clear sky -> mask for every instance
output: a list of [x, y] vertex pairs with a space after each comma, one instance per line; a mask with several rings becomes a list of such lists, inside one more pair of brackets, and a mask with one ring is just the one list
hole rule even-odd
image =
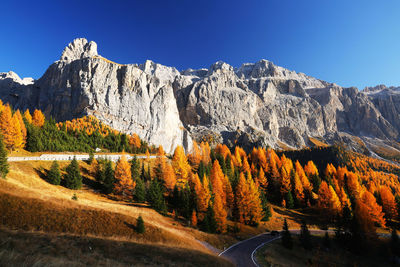
[[267, 59], [278, 65], [344, 86], [356, 86], [360, 88], [375, 84], [400, 85], [400, 1], [338, 0], [259, 0], [226, 0], [165, 0], [155, 1], [151, 0], [133, 1], [124, 0], [96, 1], [71, 0], [67, 1], [15, 1], [2, 0], [0, 6], [1, 35], [0, 40], [0, 73], [12, 70], [21, 76], [39, 78], [51, 63], [58, 60], [64, 47], [75, 38], [84, 37], [97, 43], [99, 54], [119, 63], [142, 63], [147, 59], [179, 69], [208, 67], [220, 59], [236, 67], [243, 63]]

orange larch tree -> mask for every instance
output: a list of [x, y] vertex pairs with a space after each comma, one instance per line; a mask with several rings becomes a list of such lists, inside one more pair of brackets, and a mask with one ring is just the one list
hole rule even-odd
[[214, 195], [214, 199], [213, 208], [215, 216], [215, 220], [217, 225], [217, 231], [221, 233], [227, 232], [226, 231], [226, 225], [227, 219], [226, 221], [227, 213], [224, 207], [223, 201], [220, 195], [216, 194], [218, 195]]
[[14, 147], [15, 142], [15, 138], [14, 133], [15, 135], [14, 128], [14, 124], [13, 126], [11, 107], [8, 105], [6, 105], [1, 113], [0, 118], [0, 131], [3, 136], [3, 141], [5, 146], [8, 150], [12, 150]]
[[225, 208], [226, 206], [226, 196], [224, 188], [224, 180], [225, 178], [221, 168], [218, 160], [214, 160], [210, 175], [210, 181], [211, 183], [214, 196], [218, 194], [221, 198], [222, 203]]
[[382, 207], [385, 214], [385, 217], [390, 220], [396, 219], [398, 214], [397, 213], [397, 207], [395, 199], [390, 189], [386, 186], [381, 186], [381, 187], [379, 191], [382, 202]]
[[370, 220], [382, 226], [385, 226], [385, 222], [384, 215], [382, 211], [382, 207], [378, 205], [375, 198], [369, 191], [365, 190], [363, 194], [362, 195], [362, 200], [357, 202], [357, 205], [361, 204], [359, 203], [361, 202], [366, 205], [367, 209], [367, 213]]
[[169, 163], [165, 163], [162, 174], [162, 180], [167, 192], [171, 192], [173, 191], [177, 181], [176, 180], [176, 176], [173, 168], [171, 164]]
[[131, 195], [133, 190], [134, 189], [136, 184], [135, 183], [132, 179], [131, 174], [131, 167], [127, 160], [126, 159], [125, 155], [122, 155], [120, 159], [118, 161], [115, 168], [114, 177], [115, 177], [114, 190], [116, 194], [129, 195]]

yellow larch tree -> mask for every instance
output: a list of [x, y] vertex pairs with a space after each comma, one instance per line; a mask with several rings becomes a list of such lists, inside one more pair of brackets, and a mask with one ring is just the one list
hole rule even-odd
[[174, 152], [173, 158], [172, 161], [172, 165], [175, 171], [177, 178], [177, 183], [180, 187], [181, 186], [185, 185], [187, 181], [190, 170], [191, 172], [191, 167], [188, 162], [183, 148], [182, 146], [177, 146]]
[[42, 127], [44, 125], [45, 121], [45, 117], [41, 111], [37, 109], [35, 109], [32, 117], [32, 122], [35, 126]]

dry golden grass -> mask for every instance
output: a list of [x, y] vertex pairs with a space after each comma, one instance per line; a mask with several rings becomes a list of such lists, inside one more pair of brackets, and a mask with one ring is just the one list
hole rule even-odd
[[308, 138], [311, 143], [315, 146], [320, 147], [328, 147], [329, 145], [315, 138], [311, 137]]
[[[51, 162], [10, 162], [10, 172], [6, 180], [0, 180], [0, 209], [2, 209], [2, 225], [15, 229], [38, 230], [57, 233], [68, 233], [72, 234], [115, 237], [142, 243], [149, 242], [199, 250], [209, 252], [198, 240], [205, 241], [221, 249], [238, 241], [230, 236], [221, 236], [204, 233], [195, 229], [186, 227], [168, 217], [162, 216], [145, 205], [112, 200], [100, 194], [85, 184], [81, 190], [72, 190], [59, 186], [55, 186], [48, 183], [40, 177], [40, 173], [51, 167]], [[145, 235], [137, 235], [134, 230], [136, 219], [139, 215], [143, 217], [148, 230]], [[81, 169], [87, 180], [92, 182], [93, 178], [86, 172], [90, 167], [85, 162], [80, 162]], [[154, 159], [149, 162], [145, 161], [145, 167], [154, 165]], [[59, 162], [62, 169], [70, 162]], [[75, 192], [78, 197], [78, 202], [71, 199]], [[67, 225], [67, 221], [72, 222]]]
[[0, 229], [0, 266], [128, 266], [232, 266], [229, 262], [219, 257], [205, 253], [193, 250], [168, 246], [144, 244], [101, 238], [63, 235], [33, 232], [15, 231]]

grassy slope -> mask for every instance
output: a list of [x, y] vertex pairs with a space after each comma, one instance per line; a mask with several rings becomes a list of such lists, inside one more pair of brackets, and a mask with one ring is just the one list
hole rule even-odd
[[[144, 204], [129, 203], [121, 201], [112, 200], [98, 193], [90, 186], [93, 182], [93, 178], [89, 171], [90, 167], [85, 162], [80, 162], [81, 169], [86, 183], [81, 190], [70, 190], [61, 186], [56, 186], [49, 184], [40, 177], [44, 173], [43, 169], [49, 169], [52, 162], [12, 162], [10, 172], [6, 180], [0, 179], [0, 224], [3, 228], [28, 231], [38, 231], [44, 233], [61, 234], [67, 234], [84, 237], [92, 237], [111, 238], [115, 240], [134, 242], [142, 244], [163, 245], [200, 251], [210, 253], [199, 241], [205, 241], [220, 249], [225, 248], [241, 239], [245, 239], [267, 230], [281, 230], [283, 221], [286, 217], [291, 228], [299, 228], [300, 221], [304, 218], [311, 222], [314, 218], [308, 218], [300, 212], [287, 210], [279, 207], [274, 207], [273, 215], [270, 221], [261, 223], [259, 227], [242, 226], [240, 233], [224, 235], [217, 235], [207, 234], [192, 228], [187, 227], [169, 217], [162, 216]], [[147, 231], [143, 236], [135, 232], [136, 219], [139, 215], [143, 216]], [[75, 192], [78, 197], [78, 202], [71, 199]], [[59, 162], [63, 169], [69, 162]], [[234, 222], [228, 222], [233, 228]]]
[[228, 262], [223, 259], [207, 253], [192, 250], [161, 245], [135, 243], [117, 240], [88, 237], [27, 232], [3, 230], [0, 230], [0, 265], [5, 266], [128, 266], [126, 265], [135, 266], [231, 266]]
[[[180, 225], [169, 217], [164, 217], [144, 205], [137, 205], [120, 201], [111, 200], [97, 193], [85, 184], [82, 190], [70, 190], [60, 186], [51, 185], [40, 178], [40, 168], [50, 168], [51, 162], [12, 162], [10, 166], [10, 172], [6, 180], [0, 179], [0, 224], [3, 228], [30, 231], [37, 231], [58, 234], [68, 234], [84, 237], [103, 237], [132, 242], [139, 244], [163, 245], [189, 249], [204, 253], [211, 253], [198, 240], [206, 241], [221, 248], [236, 241], [231, 237], [221, 237], [217, 235], [211, 235]], [[136, 219], [140, 214], [144, 218], [147, 232], [141, 236], [135, 232]], [[87, 180], [92, 179], [87, 171], [89, 167], [84, 163], [80, 165]], [[78, 197], [78, 202], [70, 199], [75, 192]], [[65, 166], [68, 162], [62, 162], [61, 167]]]

